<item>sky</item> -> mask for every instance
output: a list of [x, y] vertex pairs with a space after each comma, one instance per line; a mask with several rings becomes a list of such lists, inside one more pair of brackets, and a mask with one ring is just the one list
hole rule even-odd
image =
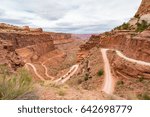
[[131, 18], [133, 17], [137, 10], [141, 2], [141, 0], [1, 0], [0, 3], [0, 22], [12, 24], [14, 25], [25, 26], [27, 25], [33, 27], [42, 27], [45, 31], [58, 32], [72, 33], [85, 34], [98, 33], [108, 31], [119, 25], [120, 25], [124, 22], [126, 22]]

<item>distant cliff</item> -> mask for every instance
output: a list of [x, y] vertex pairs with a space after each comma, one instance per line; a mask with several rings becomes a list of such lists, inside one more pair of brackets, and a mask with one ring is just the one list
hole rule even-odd
[[[20, 26], [15, 26], [3, 23], [0, 23], [0, 60], [0, 64], [6, 64], [16, 69], [16, 68], [21, 66], [23, 65], [22, 58], [21, 56], [26, 56], [32, 53], [31, 59], [32, 58], [36, 58], [41, 56], [51, 51], [55, 50], [55, 41], [60, 41], [62, 44], [64, 39], [67, 43], [66, 39], [67, 40], [71, 39], [71, 34], [59, 33], [48, 32], [44, 32], [42, 28], [31, 28], [28, 26], [18, 27]], [[22, 55], [20, 56], [18, 55]]]

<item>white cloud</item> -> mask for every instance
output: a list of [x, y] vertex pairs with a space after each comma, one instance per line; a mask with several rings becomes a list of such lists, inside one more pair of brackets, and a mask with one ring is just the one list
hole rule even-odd
[[46, 28], [45, 29], [45, 30], [54, 31], [64, 32], [79, 33], [96, 33], [114, 28], [116, 26], [130, 19], [134, 15], [138, 8], [140, 4], [141, 0], [58, 0], [60, 1], [52, 0], [1, 0], [0, 13], [0, 22], [4, 22], [9, 23], [20, 25], [27, 25]]

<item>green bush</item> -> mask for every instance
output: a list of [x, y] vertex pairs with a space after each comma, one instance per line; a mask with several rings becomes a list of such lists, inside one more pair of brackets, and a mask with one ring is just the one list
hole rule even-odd
[[84, 82], [85, 81], [89, 80], [89, 76], [86, 74], [84, 78]]
[[115, 28], [115, 29], [122, 30], [129, 30], [130, 28], [130, 27], [129, 23], [123, 23], [122, 25]]
[[5, 66], [0, 66], [0, 99], [3, 100], [11, 100], [16, 98], [22, 95], [31, 91], [32, 87], [32, 79], [31, 77], [26, 70], [22, 69], [21, 69], [15, 74], [9, 73], [9, 71], [7, 67]]
[[141, 32], [148, 28], [150, 25], [144, 20], [142, 20], [142, 23], [137, 23], [137, 27], [136, 32]]
[[134, 17], [139, 19], [141, 17], [139, 15], [135, 15]]
[[122, 28], [124, 30], [130, 29], [129, 28], [129, 23], [123, 23]]
[[102, 76], [104, 73], [102, 69], [100, 70], [99, 70], [97, 74], [98, 76]]

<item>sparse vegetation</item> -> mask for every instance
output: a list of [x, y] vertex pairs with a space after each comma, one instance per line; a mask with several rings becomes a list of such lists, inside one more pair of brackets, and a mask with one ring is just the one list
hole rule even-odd
[[122, 25], [115, 28], [115, 29], [122, 30], [130, 30], [130, 24], [128, 23], [123, 23]]
[[61, 96], [65, 96], [65, 94], [66, 94], [64, 89], [60, 88], [58, 92], [58, 95]]
[[139, 15], [135, 15], [134, 17], [139, 19], [141, 17]]
[[150, 25], [150, 24], [149, 24], [144, 20], [143, 19], [141, 23], [137, 23], [137, 27], [136, 32], [141, 32], [148, 28]]
[[143, 82], [144, 78], [144, 76], [139, 76], [139, 82]]
[[99, 70], [97, 74], [98, 76], [102, 76], [104, 73], [102, 69], [100, 70]]
[[26, 70], [22, 69], [19, 70], [18, 73], [14, 74], [10, 73], [9, 72], [8, 68], [6, 66], [2, 66], [1, 64], [0, 69], [0, 99], [3, 100], [11, 100], [16, 98], [22, 95], [31, 91], [32, 87], [32, 79], [31, 77]]
[[107, 32], [105, 32], [106, 37], [107, 36], [111, 36], [111, 33]]
[[117, 85], [120, 86], [120, 85], [124, 85], [124, 81], [120, 80], [121, 81], [117, 81]]
[[123, 23], [122, 28], [123, 29], [127, 30], [128, 28], [129, 30], [129, 23]]
[[148, 93], [145, 93], [137, 95], [138, 99], [143, 100], [150, 100], [150, 95], [146, 94]]
[[89, 79], [89, 78], [88, 74], [85, 74], [84, 81], [90, 80]]

